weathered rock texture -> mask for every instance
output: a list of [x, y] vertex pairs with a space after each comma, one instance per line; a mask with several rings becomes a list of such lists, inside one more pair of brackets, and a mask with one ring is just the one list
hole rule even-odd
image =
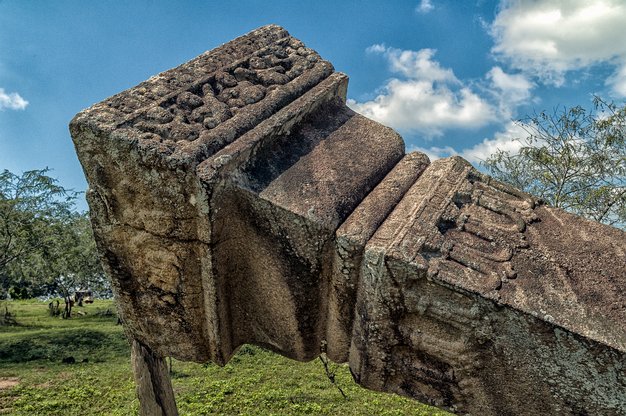
[[349, 362], [356, 381], [368, 388], [402, 394], [457, 412], [479, 415], [626, 414], [626, 233], [542, 205], [535, 199], [479, 173], [460, 157], [431, 162], [421, 153], [404, 154], [404, 143], [397, 133], [352, 111], [345, 106], [347, 78], [279, 26], [265, 26], [79, 113], [69, 126], [90, 187], [88, 196], [97, 243], [133, 345], [136, 376], [144, 413], [172, 414], [173, 397], [160, 357], [224, 364], [243, 343], [259, 344], [299, 361], [315, 358], [326, 340], [330, 359]]

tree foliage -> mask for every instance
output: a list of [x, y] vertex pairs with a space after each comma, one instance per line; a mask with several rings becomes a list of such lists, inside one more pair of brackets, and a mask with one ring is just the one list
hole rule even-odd
[[588, 110], [580, 106], [555, 109], [552, 113], [542, 112], [517, 122], [528, 135], [519, 139], [522, 145], [518, 153], [500, 150], [488, 158], [483, 164], [492, 176], [539, 197], [551, 205], [586, 217], [593, 220], [620, 227], [626, 227], [626, 108], [595, 97], [593, 110]]
[[48, 169], [23, 172], [21, 176], [4, 169], [0, 174], [0, 293], [10, 291], [17, 297], [28, 297], [43, 294], [58, 293], [65, 296], [76, 287], [103, 281], [103, 274], [97, 259], [92, 233], [86, 215], [74, 211], [77, 194], [60, 186], [55, 179], [48, 176]]

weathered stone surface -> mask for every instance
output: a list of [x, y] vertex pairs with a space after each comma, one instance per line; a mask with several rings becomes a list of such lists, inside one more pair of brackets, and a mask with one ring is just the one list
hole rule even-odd
[[[539, 205], [533, 198], [482, 175], [459, 157], [433, 162], [419, 178], [365, 246], [359, 284], [352, 345], [349, 357], [351, 368], [358, 382], [369, 388], [407, 395], [452, 410], [477, 414], [507, 414], [584, 413], [619, 414], [625, 410], [626, 390], [624, 371], [624, 303], [611, 304], [626, 288], [623, 263], [613, 267], [606, 264], [610, 259], [623, 259], [626, 240], [623, 232]], [[602, 275], [610, 295], [605, 298], [596, 296], [592, 302], [581, 300], [597, 289], [576, 284], [584, 277], [580, 271], [568, 272], [572, 262], [586, 261], [587, 266], [579, 266], [591, 282]], [[601, 230], [604, 243], [581, 243], [580, 239]], [[616, 320], [602, 323], [596, 318], [600, 312]], [[612, 333], [601, 330], [612, 327]]]
[[137, 395], [141, 401], [140, 416], [177, 416], [178, 414], [168, 370], [163, 357], [156, 355], [146, 347], [142, 345], [137, 341], [133, 339], [131, 347], [131, 360], [134, 370], [134, 375], [137, 388]]
[[402, 139], [390, 129], [354, 113], [344, 105], [348, 78], [278, 26], [265, 26], [79, 113], [69, 126], [90, 187], [88, 195], [95, 235], [105, 268], [111, 278], [128, 334], [135, 342], [135, 369], [144, 413], [172, 402], [159, 356], [224, 364], [242, 343], [255, 343], [301, 361], [317, 357], [323, 342], [331, 359], [349, 362], [356, 380], [365, 387], [403, 394], [462, 414], [626, 414], [626, 291], [626, 233], [544, 206], [533, 198], [482, 175], [459, 157], [432, 162], [422, 153], [405, 154]]
[[407, 191], [428, 166], [429, 160], [423, 153], [413, 152], [405, 156], [358, 206], [336, 231], [333, 265], [333, 273], [329, 290], [329, 303], [327, 336], [329, 357], [338, 362], [347, 361], [353, 328], [357, 286], [359, 281], [365, 245], [385, 219], [399, 202]]

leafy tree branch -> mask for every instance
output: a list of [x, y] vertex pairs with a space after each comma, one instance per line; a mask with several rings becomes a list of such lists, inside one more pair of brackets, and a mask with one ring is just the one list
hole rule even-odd
[[539, 197], [549, 204], [592, 219], [622, 228], [626, 227], [626, 108], [595, 96], [592, 111], [579, 106], [569, 108], [557, 108], [550, 112], [536, 113], [517, 122], [527, 134], [519, 139], [521, 147], [518, 153], [499, 150], [482, 163], [492, 176]]

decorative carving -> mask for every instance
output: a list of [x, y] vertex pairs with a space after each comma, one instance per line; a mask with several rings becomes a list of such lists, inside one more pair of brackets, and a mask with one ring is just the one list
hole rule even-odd
[[201, 82], [193, 83], [191, 87], [145, 110], [124, 125], [134, 127], [142, 132], [152, 134], [141, 136], [145, 139], [163, 140], [177, 142], [181, 140], [194, 141], [206, 130], [211, 130], [230, 118], [244, 107], [259, 102], [278, 86], [286, 84], [310, 69], [320, 60], [319, 55], [310, 49], [303, 47], [301, 42], [292, 38], [284, 38], [279, 42], [268, 46], [253, 54], [217, 71]]

